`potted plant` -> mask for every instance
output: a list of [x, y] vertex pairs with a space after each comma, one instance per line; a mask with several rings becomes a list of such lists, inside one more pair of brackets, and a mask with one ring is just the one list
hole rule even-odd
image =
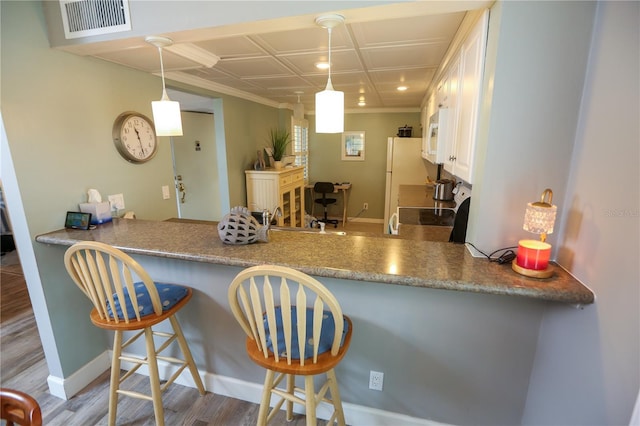
[[274, 163], [274, 168], [279, 169], [282, 167], [282, 160], [286, 153], [286, 148], [290, 142], [289, 138], [290, 134], [286, 130], [280, 129], [270, 129], [270, 144], [269, 150]]

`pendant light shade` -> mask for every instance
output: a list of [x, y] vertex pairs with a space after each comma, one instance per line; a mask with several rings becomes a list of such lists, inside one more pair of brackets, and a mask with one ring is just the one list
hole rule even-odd
[[162, 55], [162, 48], [170, 45], [173, 43], [171, 39], [164, 37], [157, 37], [151, 36], [144, 39], [149, 43], [157, 47], [159, 52], [161, 69], [162, 85], [162, 98], [158, 101], [152, 101], [152, 107], [155, 126], [157, 136], [183, 136], [180, 108], [179, 102], [170, 100], [166, 92]]
[[340, 91], [335, 91], [331, 85], [330, 79], [324, 91], [316, 93], [315, 103], [316, 117], [316, 133], [342, 133], [344, 130], [344, 93]]
[[342, 133], [344, 130], [344, 93], [340, 91], [335, 91], [332, 85], [331, 78], [331, 36], [332, 28], [343, 23], [345, 18], [341, 15], [325, 15], [317, 18], [316, 23], [328, 30], [329, 37], [328, 52], [328, 61], [329, 65], [328, 72], [328, 80], [325, 90], [320, 92], [316, 93], [315, 116], [316, 114], [316, 133]]
[[182, 128], [180, 108], [179, 102], [170, 100], [164, 89], [163, 90], [163, 98], [159, 101], [152, 101], [152, 107], [156, 133], [159, 136], [183, 136]]

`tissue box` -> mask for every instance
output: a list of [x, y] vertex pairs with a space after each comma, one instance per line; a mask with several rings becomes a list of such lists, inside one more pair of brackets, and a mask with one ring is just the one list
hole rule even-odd
[[86, 213], [92, 213], [91, 224], [101, 224], [112, 221], [110, 203], [108, 202], [102, 202], [98, 203], [80, 203], [79, 206], [80, 211]]

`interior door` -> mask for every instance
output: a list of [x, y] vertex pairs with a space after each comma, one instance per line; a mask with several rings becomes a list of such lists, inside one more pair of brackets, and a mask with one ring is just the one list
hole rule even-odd
[[173, 147], [175, 170], [176, 195], [178, 206], [179, 216], [186, 219], [209, 220], [220, 220], [220, 204], [219, 181], [217, 169], [217, 161], [214, 118], [213, 114], [209, 113], [188, 112], [182, 111], [183, 127], [183, 136], [173, 138]]

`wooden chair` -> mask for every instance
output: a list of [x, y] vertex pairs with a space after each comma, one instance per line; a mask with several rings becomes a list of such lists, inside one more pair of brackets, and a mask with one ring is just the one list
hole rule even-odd
[[29, 395], [20, 391], [6, 388], [0, 388], [0, 419], [5, 420], [7, 426], [12, 426], [16, 424], [24, 426], [42, 426], [42, 418], [41, 409], [37, 401]]
[[[350, 344], [352, 329], [351, 319], [344, 315], [336, 298], [317, 280], [301, 272], [286, 267], [263, 265], [249, 268], [239, 273], [230, 284], [228, 295], [232, 312], [247, 336], [246, 349], [251, 361], [267, 369], [257, 425], [266, 425], [287, 400], [286, 412], [287, 420], [293, 420], [293, 403], [305, 405], [306, 425], [316, 425], [316, 404], [325, 400], [333, 405], [334, 410], [329, 422], [337, 420], [340, 425], [346, 425], [334, 368], [344, 357]], [[314, 384], [314, 376], [325, 373], [327, 379], [316, 394]], [[268, 412], [272, 393], [280, 397], [273, 410]], [[304, 375], [304, 389], [295, 387], [295, 378]], [[286, 376], [286, 390], [277, 387]], [[329, 389], [332, 401], [324, 396]]]
[[[171, 284], [155, 283], [144, 269], [132, 258], [118, 249], [99, 242], [79, 242], [69, 248], [65, 254], [64, 261], [67, 270], [73, 280], [94, 305], [90, 317], [95, 326], [115, 332], [112, 359], [109, 404], [109, 425], [115, 425], [118, 395], [122, 395], [152, 401], [157, 425], [164, 425], [164, 415], [161, 394], [179, 375], [187, 367], [201, 395], [205, 392], [200, 376], [175, 314], [186, 305], [192, 295], [192, 288]], [[133, 391], [120, 389], [120, 384], [129, 377], [142, 365], [148, 366], [152, 396]], [[123, 355], [121, 351], [144, 334], [147, 354], [144, 358], [129, 354]], [[158, 369], [158, 359], [178, 366], [174, 374], [161, 387]], [[185, 360], [160, 355], [176, 339]], [[174, 333], [154, 331], [151, 327], [169, 318]], [[120, 377], [121, 360], [136, 364], [133, 368]], [[138, 331], [133, 336], [123, 343], [124, 331]], [[156, 350], [154, 336], [165, 339]], [[128, 294], [137, 294], [131, 299]], [[134, 276], [140, 280], [134, 282]]]

